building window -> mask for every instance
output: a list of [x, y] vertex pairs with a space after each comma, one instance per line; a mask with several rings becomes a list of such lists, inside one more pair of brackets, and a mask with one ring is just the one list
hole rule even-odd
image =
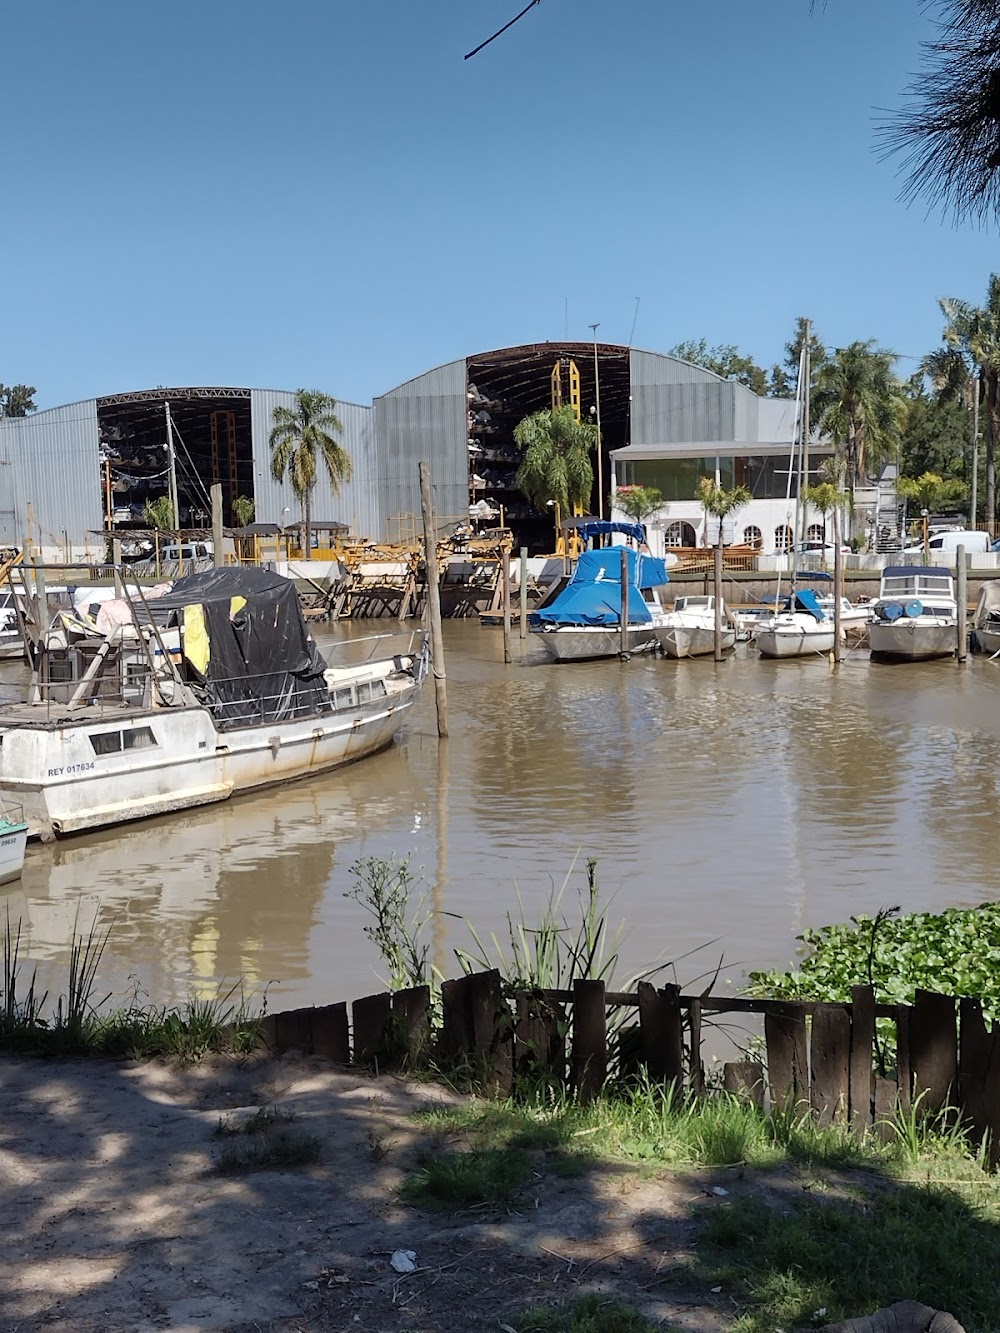
[[775, 550], [779, 553], [787, 553], [791, 548], [793, 541], [793, 535], [791, 527], [787, 525], [782, 525], [775, 530]]
[[822, 524], [812, 524], [808, 527], [806, 535], [808, 541], [812, 541], [825, 542], [825, 526]]
[[696, 546], [696, 538], [694, 529], [690, 523], [675, 521], [668, 526], [664, 536], [665, 546], [675, 548], [692, 547]]
[[743, 543], [756, 551], [760, 551], [763, 546], [763, 535], [761, 530], [755, 525], [750, 525], [745, 528], [743, 534]]

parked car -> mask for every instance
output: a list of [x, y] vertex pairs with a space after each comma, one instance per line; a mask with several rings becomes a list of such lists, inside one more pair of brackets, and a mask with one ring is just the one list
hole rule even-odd
[[[954, 554], [959, 546], [963, 546], [967, 554], [986, 553], [996, 548], [992, 546], [989, 534], [983, 531], [955, 529], [938, 531], [930, 536], [927, 543], [929, 552], [941, 551]], [[924, 543], [920, 542], [906, 547], [902, 553], [904, 557], [921, 557], [924, 553]]]
[[161, 559], [168, 561], [212, 559], [214, 555], [214, 545], [211, 540], [203, 541], [183, 542], [179, 544], [171, 543], [163, 547], [161, 551]]
[[[796, 543], [791, 548], [793, 553], [797, 555], [815, 555], [832, 560], [835, 554], [836, 548], [833, 543], [816, 540], [809, 540]], [[848, 554], [852, 551], [848, 545], [841, 545], [841, 554]]]

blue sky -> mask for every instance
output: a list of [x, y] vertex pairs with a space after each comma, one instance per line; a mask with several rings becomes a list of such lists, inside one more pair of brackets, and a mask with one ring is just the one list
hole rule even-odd
[[7, 0], [3, 34], [4, 199], [1, 206], [0, 381], [36, 384], [39, 406], [164, 383], [319, 387], [359, 403], [443, 361], [495, 347], [564, 337], [585, 338], [597, 320], [602, 340], [628, 342], [638, 296], [635, 344], [661, 351], [688, 337], [735, 343], [766, 365], [780, 356], [797, 314], [809, 314], [828, 346], [868, 337], [915, 357], [939, 341], [938, 295], [981, 299], [997, 259], [996, 236], [898, 203], [899, 179], [873, 152], [878, 109], [894, 106], [930, 27], [916, 0], [830, 0], [810, 16], [808, 0], [725, 0], [690, 6], [663, 0], [544, 0], [507, 34], [467, 63], [461, 56], [517, 11], [524, 0], [284, 0], [177, 0], [155, 5], [126, 0]]

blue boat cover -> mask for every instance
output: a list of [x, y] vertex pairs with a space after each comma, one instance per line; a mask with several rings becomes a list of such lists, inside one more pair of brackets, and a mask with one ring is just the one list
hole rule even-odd
[[823, 610], [818, 603], [815, 592], [809, 589], [804, 589], [796, 592], [794, 602], [794, 609], [812, 614], [817, 621], [822, 621], [826, 618]]
[[644, 624], [651, 620], [650, 609], [641, 594], [642, 590], [659, 586], [669, 581], [664, 562], [660, 559], [638, 554], [630, 548], [623, 546], [585, 552], [580, 556], [571, 581], [552, 603], [533, 614], [531, 623], [544, 626], [565, 625], [596, 626], [614, 626], [621, 622], [621, 559], [628, 560], [629, 589], [628, 598], [628, 624]]
[[644, 543], [646, 539], [645, 530], [641, 524], [622, 521], [598, 520], [590, 520], [578, 523], [570, 519], [564, 526], [573, 527], [582, 539], [589, 540], [594, 537], [617, 533], [622, 534], [638, 543]]
[[924, 566], [900, 566], [896, 567], [886, 567], [881, 574], [883, 578], [894, 578], [939, 577], [951, 577], [951, 570], [946, 567]]

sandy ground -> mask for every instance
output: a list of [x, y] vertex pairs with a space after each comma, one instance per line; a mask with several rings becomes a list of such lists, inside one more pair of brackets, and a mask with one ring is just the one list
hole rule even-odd
[[[671, 1325], [695, 1333], [724, 1329], [733, 1310], [724, 1293], [677, 1288], [698, 1210], [716, 1206], [712, 1184], [740, 1189], [730, 1173], [648, 1179], [613, 1167], [574, 1180], [553, 1177], [539, 1160], [537, 1183], [519, 1210], [473, 1210], [457, 1215], [428, 1214], [400, 1204], [395, 1189], [421, 1149], [437, 1147], [412, 1120], [414, 1110], [452, 1096], [441, 1088], [338, 1070], [320, 1061], [284, 1059], [244, 1064], [218, 1058], [188, 1067], [0, 1059], [0, 1329], [7, 1333], [47, 1330], [69, 1333], [223, 1330], [227, 1333], [498, 1329], [523, 1305], [593, 1290], [611, 1291]], [[225, 1141], [214, 1135], [221, 1116], [238, 1122], [264, 1103], [295, 1113], [294, 1128], [322, 1138], [321, 1163], [224, 1177], [215, 1168]], [[388, 1263], [397, 1248], [416, 1251], [418, 1271], [400, 1277]]]

